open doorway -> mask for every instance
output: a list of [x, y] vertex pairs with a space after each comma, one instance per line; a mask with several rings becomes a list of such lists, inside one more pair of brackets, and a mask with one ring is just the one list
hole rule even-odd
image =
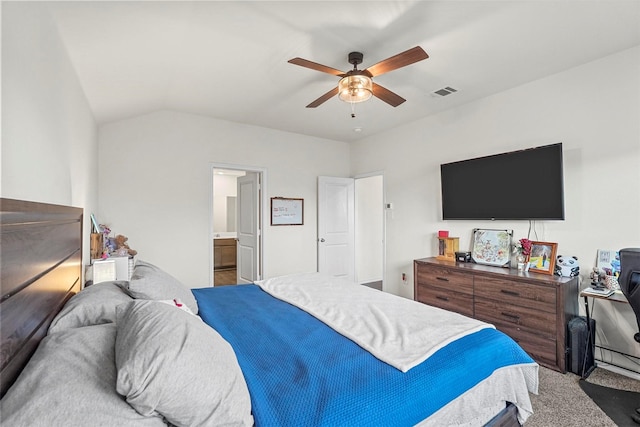
[[383, 289], [385, 244], [384, 233], [384, 178], [381, 172], [355, 178], [355, 258], [355, 272], [358, 283], [380, 290]]
[[210, 282], [212, 286], [233, 285], [240, 283], [249, 283], [260, 279], [262, 275], [263, 263], [262, 249], [263, 243], [260, 231], [263, 223], [262, 215], [265, 210], [263, 206], [262, 191], [266, 178], [264, 169], [241, 166], [241, 165], [211, 164], [210, 245]]

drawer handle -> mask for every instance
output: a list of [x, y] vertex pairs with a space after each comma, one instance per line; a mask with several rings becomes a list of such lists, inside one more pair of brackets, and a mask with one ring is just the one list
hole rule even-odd
[[436, 279], [441, 281], [445, 281], [448, 282], [449, 280], [448, 278], [442, 277], [437, 276]]
[[449, 298], [444, 296], [439, 296], [439, 295], [435, 297], [440, 300], [447, 301], [448, 303], [449, 299]]
[[515, 321], [518, 321], [520, 318], [520, 316], [514, 314], [502, 312], [501, 315], [505, 317], [509, 318]]
[[518, 292], [502, 289], [501, 288], [500, 292], [508, 295], [515, 296], [519, 296], [519, 294]]

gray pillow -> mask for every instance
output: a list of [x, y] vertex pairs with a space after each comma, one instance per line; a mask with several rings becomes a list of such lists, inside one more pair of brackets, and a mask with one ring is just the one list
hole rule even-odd
[[132, 301], [132, 297], [127, 294], [123, 289], [127, 283], [122, 281], [116, 281], [112, 282], [103, 282], [89, 286], [85, 288], [69, 300], [58, 315], [53, 320], [48, 332], [49, 334], [63, 331], [72, 328], [115, 322], [115, 307], [119, 304]]
[[88, 426], [152, 426], [165, 427], [163, 419], [158, 415], [146, 417], [136, 412], [115, 390], [116, 379], [115, 352], [116, 326], [112, 323], [71, 329], [45, 337], [41, 342], [37, 350], [19, 377], [0, 402], [0, 410], [3, 426], [69, 426], [83, 427]]
[[199, 318], [172, 306], [155, 301], [136, 300], [119, 306], [117, 310], [116, 364], [117, 368], [117, 391], [125, 397], [128, 403], [142, 415], [161, 414], [171, 423], [177, 426], [205, 426], [218, 425], [249, 426], [253, 425], [249, 392], [232, 347], [218, 333]]
[[188, 306], [194, 314], [198, 314], [198, 308], [197, 303], [190, 288], [156, 266], [141, 260], [137, 260], [130, 280], [128, 284], [127, 289], [131, 296], [137, 299], [154, 300], [165, 300], [178, 299]]

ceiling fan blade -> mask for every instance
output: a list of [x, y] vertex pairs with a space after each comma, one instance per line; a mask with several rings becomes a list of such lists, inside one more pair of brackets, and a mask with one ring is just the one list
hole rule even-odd
[[373, 95], [378, 98], [390, 105], [396, 107], [401, 104], [405, 102], [406, 100], [393, 92], [373, 82]]
[[330, 74], [338, 76], [343, 76], [346, 74], [342, 71], [330, 67], [297, 57], [288, 61], [288, 63], [308, 68]]
[[338, 87], [336, 87], [331, 90], [320, 97], [305, 107], [308, 108], [315, 108], [325, 102], [332, 97], [338, 94]]
[[363, 71], [369, 73], [373, 77], [381, 75], [388, 72], [414, 63], [429, 58], [428, 54], [419, 46], [413, 48], [381, 61]]

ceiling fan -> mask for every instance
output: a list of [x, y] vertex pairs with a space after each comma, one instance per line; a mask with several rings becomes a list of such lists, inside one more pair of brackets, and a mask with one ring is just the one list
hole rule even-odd
[[395, 108], [407, 100], [393, 92], [373, 82], [372, 78], [428, 58], [428, 54], [421, 47], [417, 46], [379, 62], [363, 70], [358, 70], [357, 65], [363, 62], [363, 54], [359, 52], [351, 52], [348, 56], [348, 62], [353, 65], [353, 69], [346, 72], [330, 67], [297, 57], [287, 61], [293, 64], [341, 77], [339, 85], [309, 104], [306, 108], [315, 108], [337, 94], [341, 100], [352, 103], [366, 101], [373, 95]]

